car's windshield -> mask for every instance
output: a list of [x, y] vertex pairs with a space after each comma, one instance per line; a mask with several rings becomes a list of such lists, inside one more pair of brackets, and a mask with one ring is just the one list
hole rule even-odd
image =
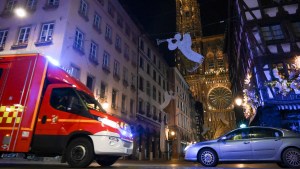
[[81, 98], [83, 102], [84, 102], [88, 109], [91, 109], [103, 112], [105, 112], [105, 111], [102, 107], [99, 102], [97, 102], [94, 98], [87, 94], [81, 91], [77, 91]]

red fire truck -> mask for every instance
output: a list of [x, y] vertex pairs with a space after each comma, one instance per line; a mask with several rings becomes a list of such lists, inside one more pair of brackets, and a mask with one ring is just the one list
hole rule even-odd
[[132, 155], [133, 143], [132, 133], [129, 125], [120, 119], [106, 113], [94, 97], [93, 94], [87, 87], [60, 68], [51, 64], [47, 59], [39, 54], [13, 54], [11, 55], [0, 55], [0, 150], [0, 154], [11, 153], [15, 153], [34, 154], [38, 156], [62, 156], [62, 162], [66, 162], [72, 167], [88, 167], [94, 160], [102, 166], [109, 166], [115, 163], [120, 156]]

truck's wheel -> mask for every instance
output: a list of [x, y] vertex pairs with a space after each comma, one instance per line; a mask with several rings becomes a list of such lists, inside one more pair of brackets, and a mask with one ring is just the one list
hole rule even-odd
[[66, 156], [66, 160], [67, 162], [71, 167], [82, 168], [89, 166], [92, 162], [94, 158], [94, 152], [92, 143], [87, 139], [85, 138], [79, 138], [72, 140], [68, 146], [67, 145]]
[[97, 156], [95, 159], [95, 160], [99, 165], [104, 166], [110, 166], [114, 164], [119, 158], [119, 156]]
[[289, 148], [285, 150], [282, 155], [282, 159], [284, 164], [289, 168], [300, 168], [300, 150], [295, 148]]

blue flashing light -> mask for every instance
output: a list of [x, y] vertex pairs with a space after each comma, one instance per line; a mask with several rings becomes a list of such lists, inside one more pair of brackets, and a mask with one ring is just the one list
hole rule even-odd
[[244, 128], [247, 127], [246, 124], [240, 124], [240, 128]]
[[45, 56], [49, 62], [56, 66], [60, 66], [59, 62], [50, 56]]

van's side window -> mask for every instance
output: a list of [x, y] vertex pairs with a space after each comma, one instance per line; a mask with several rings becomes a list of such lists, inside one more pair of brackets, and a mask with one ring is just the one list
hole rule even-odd
[[57, 89], [53, 89], [50, 100], [50, 103], [52, 107], [58, 110], [70, 112], [76, 114], [80, 114], [84, 112], [86, 112], [86, 107], [85, 107], [80, 99], [73, 89], [69, 88], [55, 88]]

